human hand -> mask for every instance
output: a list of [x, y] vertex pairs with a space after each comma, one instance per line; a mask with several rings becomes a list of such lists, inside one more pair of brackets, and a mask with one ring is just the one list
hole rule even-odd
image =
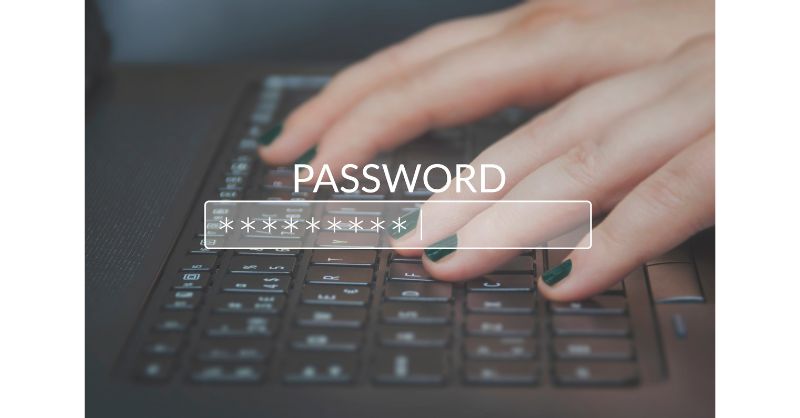
[[[610, 0], [587, 2], [559, 0], [525, 4], [488, 16], [441, 24], [342, 72], [321, 94], [294, 112], [287, 120], [284, 132], [260, 154], [270, 163], [287, 164], [317, 143], [317, 156], [311, 163], [317, 172], [325, 162], [337, 173], [343, 164], [367, 162], [377, 151], [390, 149], [433, 127], [463, 123], [508, 105], [529, 105], [557, 100], [584, 86], [591, 85], [494, 145], [472, 163], [491, 162], [505, 167], [508, 188], [493, 195], [445, 192], [433, 199], [592, 199], [596, 213], [618, 206], [595, 231], [593, 250], [573, 253], [571, 278], [553, 286], [539, 285], [545, 296], [558, 300], [579, 299], [603, 289], [643, 260], [671, 247], [713, 220], [713, 38], [698, 40], [665, 60], [680, 45], [699, 34], [713, 32], [713, 1], [632, 1]], [[469, 250], [459, 250], [435, 262], [425, 257], [426, 268], [444, 280], [464, 279], [488, 272], [515, 254], [508, 251], [485, 251], [481, 257], [469, 257]], [[423, 209], [428, 224], [438, 224], [438, 231], [426, 230], [426, 237], [443, 238], [457, 231], [459, 244], [467, 246], [474, 231], [488, 231], [487, 220], [497, 219], [497, 208], [440, 219], [430, 207]], [[530, 232], [528, 245], [537, 244], [535, 221], [524, 229]], [[524, 159], [510, 149], [532, 149]], [[647, 232], [647, 240], [635, 235]]]
[[[545, 297], [554, 300], [579, 300], [604, 290], [645, 261], [666, 251], [714, 222], [714, 39], [707, 35], [691, 41], [665, 61], [599, 82], [584, 89], [527, 125], [522, 127], [484, 151], [471, 165], [476, 166], [489, 162], [503, 166], [508, 178], [503, 200], [591, 200], [595, 213], [611, 213], [593, 230], [591, 250], [574, 250], [568, 257], [568, 264], [543, 277], [551, 284], [540, 281], [539, 288]], [[546, 228], [560, 217], [561, 213], [549, 213], [511, 222], [515, 208], [509, 205], [460, 205], [456, 212], [451, 205], [425, 203], [421, 209], [426, 223], [424, 240], [412, 232], [399, 238], [395, 245], [430, 246], [423, 261], [427, 270], [439, 279], [458, 280], [488, 273], [515, 255], [514, 250], [482, 250], [477, 257], [474, 250], [436, 250], [438, 240], [456, 238], [459, 247], [485, 246], [493, 236], [498, 246], [517, 247], [534, 245], [547, 239]], [[451, 188], [430, 200], [468, 199]], [[588, 247], [590, 238], [586, 235], [576, 247]], [[418, 254], [419, 250], [397, 250], [407, 255]]]

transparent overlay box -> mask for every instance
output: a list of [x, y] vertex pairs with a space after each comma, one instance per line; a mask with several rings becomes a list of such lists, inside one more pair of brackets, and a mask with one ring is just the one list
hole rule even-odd
[[277, 248], [322, 249], [336, 248], [387, 249], [393, 248], [422, 249], [456, 232], [458, 236], [457, 243], [440, 248], [474, 249], [591, 249], [592, 215], [592, 203], [584, 200], [407, 200], [382, 201], [378, 200], [272, 200], [256, 201], [210, 200], [204, 204], [204, 246], [209, 249], [262, 249]]

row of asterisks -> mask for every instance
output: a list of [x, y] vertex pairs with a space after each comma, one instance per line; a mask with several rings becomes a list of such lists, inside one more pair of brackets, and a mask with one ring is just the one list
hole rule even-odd
[[[320, 229], [319, 222], [313, 217], [309, 220], [292, 219], [284, 220], [274, 220], [270, 217], [266, 220], [260, 220], [263, 225], [260, 229], [265, 230], [271, 234], [273, 230], [283, 230], [293, 234], [295, 230], [300, 230], [304, 225], [306, 230], [311, 230], [312, 233]], [[361, 225], [366, 221], [355, 217], [351, 220], [347, 222], [333, 218], [327, 221], [329, 225], [327, 229], [333, 232], [346, 230], [351, 232], [368, 231], [376, 232], [376, 233], [387, 228], [382, 225], [386, 222], [378, 218], [368, 221], [373, 225], [368, 228]], [[241, 225], [239, 229], [249, 233], [260, 228], [254, 224], [259, 220], [246, 217], [246, 220], [240, 220]], [[236, 229], [234, 225], [235, 220], [229, 219], [225, 216], [224, 220], [219, 220], [220, 224], [219, 228], [226, 233], [229, 231]], [[406, 221], [399, 216], [398, 219], [392, 222], [391, 228], [399, 232], [406, 230]]]

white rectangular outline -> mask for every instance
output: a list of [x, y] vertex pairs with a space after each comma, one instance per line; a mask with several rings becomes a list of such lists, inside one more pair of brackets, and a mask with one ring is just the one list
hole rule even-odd
[[[215, 203], [284, 203], [289, 204], [299, 202], [290, 200], [208, 200], [204, 202], [203, 219], [204, 223], [203, 234], [203, 247], [209, 250], [265, 250], [277, 248], [285, 248], [303, 250], [319, 250], [342, 249], [354, 250], [365, 249], [380, 250], [403, 249], [427, 249], [428, 247], [359, 246], [323, 247], [312, 246], [308, 247], [277, 247], [273, 246], [265, 247], [210, 247], [206, 246], [207, 218], [207, 204]], [[593, 220], [592, 216], [593, 210], [592, 202], [588, 200], [438, 200], [434, 202], [449, 203], [495, 203], [499, 202], [516, 203], [588, 203], [589, 215], [589, 243], [587, 247], [436, 247], [444, 249], [461, 249], [484, 250], [494, 249], [509, 250], [588, 250], [593, 247]], [[383, 202], [388, 203], [425, 203], [429, 200], [307, 200], [300, 202], [317, 203], [327, 203], [331, 202], [340, 203]]]

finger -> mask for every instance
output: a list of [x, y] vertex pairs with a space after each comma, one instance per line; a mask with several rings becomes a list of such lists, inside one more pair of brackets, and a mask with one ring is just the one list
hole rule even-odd
[[[538, 288], [547, 299], [562, 301], [583, 299], [606, 289], [648, 260], [674, 247], [701, 230], [713, 224], [714, 216], [714, 133], [688, 148], [637, 187], [626, 197], [592, 233], [590, 250], [574, 250], [564, 263], [571, 264], [571, 270], [561, 269], [559, 274], [549, 276], [550, 285], [539, 279]], [[581, 245], [588, 244], [589, 237], [585, 237]]]
[[287, 119], [278, 137], [267, 147], [259, 148], [260, 155], [270, 164], [286, 164], [294, 161], [314, 144], [326, 129], [355, 103], [371, 91], [392, 79], [447, 51], [475, 42], [498, 33], [529, 5], [522, 5], [484, 16], [464, 18], [436, 25], [400, 43], [385, 49], [343, 71], [335, 77], [321, 93], [294, 111]]
[[[563, 154], [577, 143], [606, 130], [624, 116], [663, 97], [686, 78], [671, 65], [654, 65], [649, 67], [603, 81], [582, 90], [539, 117], [524, 125], [487, 149], [471, 163], [473, 170], [478, 170], [481, 164], [497, 164], [503, 168], [506, 176], [505, 187], [500, 191], [492, 193], [481, 193], [464, 187], [458, 192], [454, 184], [444, 192], [431, 197], [430, 202], [446, 200], [495, 200], [501, 198], [527, 175], [558, 156]], [[447, 206], [433, 203], [423, 205], [421, 209], [427, 219], [435, 219], [436, 222], [426, 227], [426, 238], [421, 240], [417, 231], [409, 232], [394, 242], [396, 246], [410, 245], [424, 247], [434, 242], [432, 238], [445, 236], [461, 227], [481, 211], [485, 209], [485, 205], [458, 205], [458, 212]], [[499, 174], [494, 171], [488, 171], [487, 185], [494, 186], [500, 181]], [[398, 250], [405, 255], [419, 254], [422, 250]], [[519, 150], [531, 150], [526, 153]]]

